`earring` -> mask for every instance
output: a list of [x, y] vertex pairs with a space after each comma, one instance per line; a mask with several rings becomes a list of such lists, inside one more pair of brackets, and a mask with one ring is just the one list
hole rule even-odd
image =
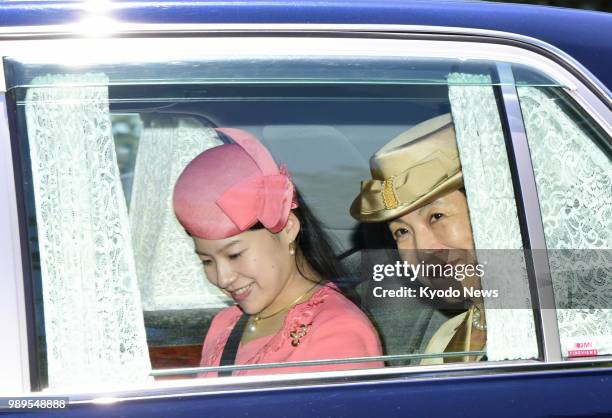
[[289, 254], [292, 256], [296, 255], [295, 254], [295, 243], [293, 242], [289, 244]]

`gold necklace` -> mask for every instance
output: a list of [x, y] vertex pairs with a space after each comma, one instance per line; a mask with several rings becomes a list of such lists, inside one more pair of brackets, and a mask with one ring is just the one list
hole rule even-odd
[[251, 332], [256, 332], [257, 326], [260, 321], [268, 319], [277, 315], [284, 311], [289, 309], [300, 302], [303, 298], [317, 286], [321, 283], [317, 282], [310, 288], [306, 292], [302, 294], [288, 305], [280, 310], [275, 312], [272, 314], [265, 316], [261, 316], [257, 314], [253, 316], [249, 319], [248, 330]]

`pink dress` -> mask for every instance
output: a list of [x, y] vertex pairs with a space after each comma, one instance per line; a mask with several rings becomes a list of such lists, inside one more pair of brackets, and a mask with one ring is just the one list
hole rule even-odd
[[[376, 331], [369, 320], [361, 310], [340, 293], [334, 284], [327, 284], [314, 293], [309, 300], [294, 306], [287, 314], [282, 327], [276, 334], [255, 339], [239, 346], [235, 365], [273, 363], [375, 356], [382, 356], [381, 345]], [[218, 366], [226, 342], [232, 329], [243, 313], [236, 305], [224, 309], [215, 316], [204, 341], [200, 366], [205, 367]], [[233, 375], [253, 375], [308, 372], [383, 367], [383, 361], [332, 364], [256, 369], [235, 371]], [[209, 372], [198, 375], [202, 377], [216, 377], [218, 372]]]

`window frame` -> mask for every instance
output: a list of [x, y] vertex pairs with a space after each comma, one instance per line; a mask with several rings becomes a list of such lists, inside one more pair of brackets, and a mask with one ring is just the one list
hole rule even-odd
[[[183, 39], [222, 38], [238, 34], [238, 39], [246, 38], [311, 36], [315, 38], [362, 39], [445, 42], [449, 46], [461, 41], [463, 46], [471, 43], [491, 59], [499, 59], [499, 46], [504, 45], [510, 47], [518, 62], [528, 57], [539, 60], [537, 67], [563, 84], [571, 98], [590, 115], [605, 132], [612, 136], [612, 100], [607, 90], [578, 63], [554, 47], [524, 36], [492, 31], [470, 29], [411, 26], [364, 25], [158, 25], [132, 25], [117, 33], [108, 43], [122, 39], [154, 44], [156, 38], [172, 38], [176, 43]], [[371, 382], [397, 378], [417, 379], [424, 374], [440, 377], [463, 375], [477, 376], [486, 371], [517, 373], [584, 367], [609, 366], [611, 356], [582, 359], [562, 360], [555, 311], [534, 309], [541, 359], [537, 360], [431, 366], [412, 366], [367, 370], [310, 373], [306, 374], [212, 379], [204, 384], [200, 381], [156, 382], [152, 388], [117, 390], [116, 395], [121, 399], [229, 391], [298, 386], [313, 386], [357, 382]], [[15, 155], [15, 133], [0, 145], [6, 158], [0, 162], [0, 189], [10, 194], [9, 204], [0, 208], [0, 229], [9, 231], [0, 240], [0, 244], [12, 250], [2, 254], [2, 259], [13, 266], [7, 285], [9, 291], [0, 293], [17, 319], [17, 327], [0, 326], [14, 353], [21, 353], [20, 374], [10, 356], [0, 356], [0, 368], [12, 371], [12, 378], [20, 383], [10, 389], [27, 391], [31, 386], [31, 372], [34, 359], [32, 348], [33, 309], [28, 286], [31, 280], [27, 250], [27, 238], [18, 165]], [[508, 135], [508, 146], [521, 226], [525, 234], [525, 248], [546, 250], [534, 176], [515, 87], [509, 79], [508, 84], [500, 86], [503, 111], [500, 115]], [[26, 48], [36, 50], [47, 44], [59, 47], [77, 34], [74, 29], [43, 27], [39, 28], [0, 28], [0, 57]], [[529, 278], [534, 306], [554, 299], [551, 287], [546, 287], [542, 278], [550, 280], [547, 260], [539, 259], [532, 262]], [[4, 74], [0, 74], [0, 136], [8, 138], [13, 120], [7, 116], [14, 111], [6, 99]], [[92, 402], [97, 395], [70, 393], [71, 399], [80, 402]], [[14, 40], [17, 33], [25, 33], [25, 39]], [[7, 228], [5, 221], [19, 218], [19, 222], [10, 222]]]

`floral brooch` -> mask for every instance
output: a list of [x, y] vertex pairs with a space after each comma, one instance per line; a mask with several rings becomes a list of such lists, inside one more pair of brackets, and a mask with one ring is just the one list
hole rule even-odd
[[307, 334], [309, 330], [309, 329], [312, 324], [304, 325], [306, 324], [302, 324], [298, 326], [298, 328], [290, 332], [289, 334], [292, 340], [291, 343], [292, 346], [295, 347], [299, 346], [301, 342], [302, 338], [304, 338]]

